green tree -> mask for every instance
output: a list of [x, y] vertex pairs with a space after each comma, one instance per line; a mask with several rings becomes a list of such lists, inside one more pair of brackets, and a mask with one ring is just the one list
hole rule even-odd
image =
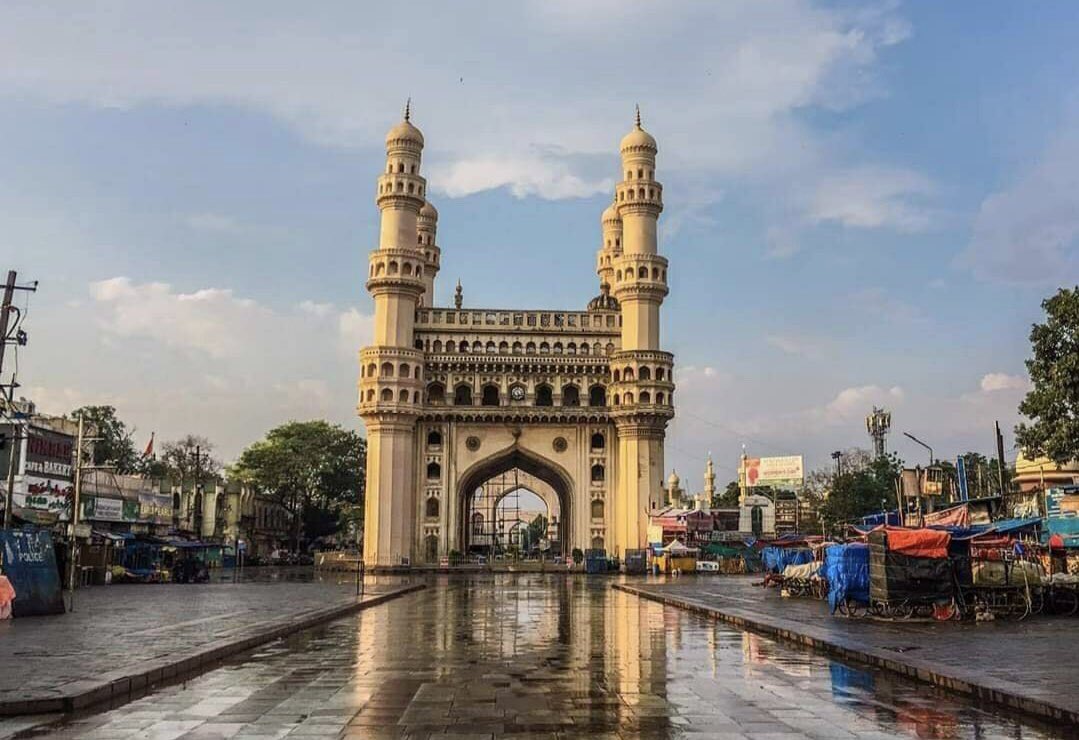
[[732, 508], [738, 506], [740, 494], [740, 488], [738, 480], [732, 480], [726, 486], [723, 491], [714, 495], [711, 502], [711, 508]]
[[197, 480], [213, 480], [219, 477], [223, 467], [220, 461], [212, 454], [216, 446], [205, 437], [189, 434], [179, 439], [163, 443], [161, 458], [166, 473], [174, 478], [182, 485], [186, 482]]
[[538, 515], [528, 524], [526, 535], [528, 544], [530, 549], [534, 548], [543, 539], [547, 537], [548, 522], [547, 518], [542, 515]]
[[1079, 285], [1072, 289], [1063, 288], [1042, 303], [1046, 316], [1045, 323], [1033, 325], [1030, 335], [1033, 357], [1025, 362], [1033, 386], [1019, 406], [1019, 410], [1031, 423], [1021, 423], [1015, 428], [1017, 443], [1030, 457], [1045, 456], [1060, 464], [1079, 458]]
[[895, 482], [904, 464], [892, 453], [871, 462], [867, 468], [834, 476], [830, 492], [821, 505], [820, 511], [827, 525], [832, 526], [844, 522], [851, 522], [866, 516], [896, 507]]
[[140, 457], [135, 448], [133, 441], [133, 430], [128, 429], [125, 423], [117, 417], [115, 407], [107, 405], [91, 405], [81, 407], [71, 412], [71, 417], [77, 419], [81, 415], [87, 427], [85, 433], [96, 438], [92, 445], [92, 454], [83, 460], [97, 466], [112, 465], [118, 473], [127, 474], [138, 472], [140, 465]]
[[232, 475], [263, 493], [272, 496], [289, 512], [292, 523], [292, 547], [295, 552], [303, 535], [309, 539], [337, 531], [348, 511], [362, 511], [366, 447], [365, 441], [354, 432], [321, 420], [290, 422], [272, 429], [264, 438], [245, 449], [231, 471]]

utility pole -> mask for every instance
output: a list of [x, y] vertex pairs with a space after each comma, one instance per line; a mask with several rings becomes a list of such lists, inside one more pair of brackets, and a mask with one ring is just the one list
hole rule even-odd
[[998, 461], [998, 480], [1000, 491], [1002, 498], [1005, 494], [1004, 471], [1005, 467], [1003, 438], [1000, 430], [999, 421], [995, 421], [995, 428], [996, 442]]
[[[9, 468], [7, 474], [3, 523], [5, 529], [10, 528], [13, 514], [13, 493], [17, 448], [22, 440], [16, 429], [15, 390], [18, 386], [13, 372], [10, 384], [4, 384], [2, 380], [3, 362], [7, 344], [12, 342], [18, 345], [26, 345], [26, 333], [18, 327], [22, 316], [19, 311], [13, 304], [14, 291], [19, 290], [35, 292], [37, 288], [37, 281], [27, 286], [16, 285], [17, 271], [9, 270], [4, 287], [2, 300], [0, 300], [0, 404], [4, 405], [9, 413], [11, 421], [11, 449], [9, 453]], [[12, 313], [16, 315], [15, 324], [11, 322]], [[10, 336], [14, 332], [14, 339]]]
[[84, 423], [83, 414], [79, 413], [74, 478], [74, 491], [71, 518], [69, 569], [70, 611], [74, 612], [75, 598], [76, 578], [78, 570], [77, 558], [78, 554], [77, 539], [77, 531], [79, 519], [84, 436]]
[[0, 303], [0, 341], [0, 372], [2, 372], [4, 354], [8, 332], [10, 316], [14, 292], [16, 288], [16, 281], [17, 273], [13, 270], [9, 270], [4, 288], [2, 303]]
[[201, 471], [200, 467], [201, 449], [199, 445], [196, 445], [195, 456], [195, 468], [194, 497], [196, 513], [197, 526], [196, 537], [202, 539], [203, 519], [205, 515], [205, 502], [201, 494]]

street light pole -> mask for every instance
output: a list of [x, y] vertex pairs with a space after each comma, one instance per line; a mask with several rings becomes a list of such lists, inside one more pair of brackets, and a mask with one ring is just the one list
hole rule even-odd
[[929, 465], [933, 467], [935, 460], [932, 447], [927, 444], [908, 432], [903, 432], [904, 435], [916, 443], [928, 450], [929, 454]]

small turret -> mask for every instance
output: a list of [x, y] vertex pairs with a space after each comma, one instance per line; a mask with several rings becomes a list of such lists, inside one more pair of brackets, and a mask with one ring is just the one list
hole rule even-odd
[[463, 304], [463, 292], [461, 283], [459, 278], [455, 289], [454, 304], [456, 309], [461, 309]]

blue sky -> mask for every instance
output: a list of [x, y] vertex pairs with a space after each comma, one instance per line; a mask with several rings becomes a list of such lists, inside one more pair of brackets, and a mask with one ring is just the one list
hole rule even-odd
[[991, 448], [993, 419], [1011, 429], [1026, 382], [1027, 333], [1048, 293], [1079, 281], [1079, 114], [1075, 3], [886, 3], [748, 2], [415, 4], [393, 8], [329, 2], [302, 13], [287, 3], [192, 3], [174, 7], [117, 2], [97, 6], [6, 3], [0, 14], [0, 263], [42, 283], [27, 321], [32, 343], [19, 354], [20, 383], [48, 412], [84, 403], [113, 402], [144, 438], [198, 432], [216, 441], [226, 459], [282, 420], [323, 416], [354, 426], [355, 349], [369, 337], [371, 304], [363, 288], [367, 252], [377, 244], [374, 178], [383, 166], [382, 139], [409, 94], [427, 142], [423, 167], [440, 214], [438, 300], [448, 302], [459, 277], [469, 306], [577, 308], [595, 294], [599, 219], [618, 174], [617, 146], [637, 101], [660, 146], [658, 177], [666, 185], [660, 249], [671, 261], [671, 293], [664, 307], [664, 344], [677, 355], [680, 411], [669, 432], [668, 463], [693, 480], [711, 449], [722, 477], [730, 476], [743, 442], [752, 454], [807, 454], [811, 466], [826, 464], [830, 450], [867, 443], [862, 419], [875, 402], [893, 409], [895, 450], [911, 461], [922, 455], [897, 433], [909, 429], [944, 454]]

